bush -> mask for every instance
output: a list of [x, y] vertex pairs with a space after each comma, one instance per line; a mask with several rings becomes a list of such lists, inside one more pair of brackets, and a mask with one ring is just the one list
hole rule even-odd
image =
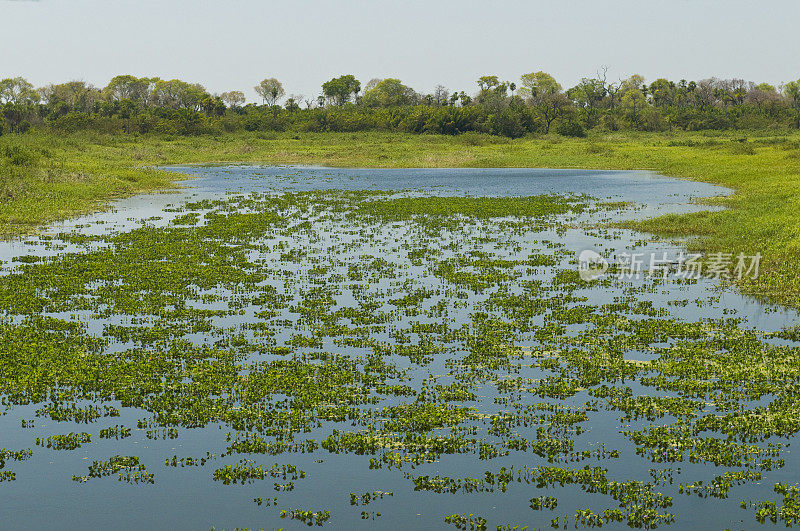
[[35, 163], [37, 156], [35, 153], [19, 146], [5, 146], [3, 150], [3, 155], [11, 165], [18, 166], [29, 166]]
[[161, 135], [174, 135], [178, 133], [177, 127], [175, 125], [172, 121], [165, 119], [159, 119], [156, 123], [153, 129], [154, 132]]
[[617, 131], [621, 128], [617, 117], [611, 114], [604, 114], [600, 119], [600, 124], [601, 128], [607, 131]]
[[744, 140], [742, 141], [733, 143], [733, 144], [730, 150], [733, 154], [740, 155], [755, 155], [756, 151], [754, 147], [750, 144]]
[[522, 120], [520, 113], [510, 109], [506, 109], [501, 112], [492, 116], [490, 124], [492, 133], [498, 135], [510, 138], [518, 138], [522, 136], [527, 132]]
[[587, 136], [586, 131], [580, 123], [576, 122], [563, 122], [556, 127], [556, 132], [560, 135], [570, 137], [578, 137], [582, 138]]

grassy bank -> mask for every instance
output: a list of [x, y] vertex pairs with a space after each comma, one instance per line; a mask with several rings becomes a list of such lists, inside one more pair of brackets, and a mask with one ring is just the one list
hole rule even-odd
[[513, 140], [471, 134], [454, 137], [390, 134], [256, 134], [174, 138], [80, 135], [61, 137], [33, 135], [0, 137], [0, 233], [7, 236], [28, 232], [45, 223], [95, 210], [112, 198], [167, 187], [176, 174], [147, 168], [152, 165], [203, 162], [251, 162], [375, 167], [554, 167], [622, 169], [649, 169], [667, 175], [719, 184], [737, 189], [734, 196], [713, 201], [730, 208], [722, 212], [660, 218], [640, 223], [637, 227], [663, 236], [698, 235], [691, 243], [693, 251], [762, 254], [762, 275], [756, 280], [744, 280], [739, 284], [746, 294], [800, 308], [800, 279], [797, 274], [800, 253], [800, 133], [746, 134], [739, 132], [715, 135], [694, 133], [644, 134], [608, 134], [579, 140], [553, 136]]

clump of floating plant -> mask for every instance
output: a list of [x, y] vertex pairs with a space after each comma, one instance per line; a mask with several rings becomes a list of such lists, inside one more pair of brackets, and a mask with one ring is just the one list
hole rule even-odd
[[768, 520], [773, 523], [782, 522], [787, 527], [792, 527], [800, 523], [800, 488], [797, 484], [793, 485], [789, 485], [778, 483], [774, 485], [774, 492], [783, 496], [782, 506], [777, 507], [775, 501], [755, 502], [749, 502], [742, 501], [740, 505], [744, 509], [750, 507], [755, 509], [755, 516], [758, 522], [763, 524]]
[[330, 511], [316, 511], [297, 509], [281, 510], [280, 517], [283, 518], [288, 518], [292, 520], [297, 520], [310, 526], [323, 526], [330, 518]]
[[16, 473], [10, 470], [4, 470], [8, 461], [24, 461], [30, 458], [33, 454], [32, 450], [29, 449], [16, 451], [4, 449], [0, 449], [0, 483], [16, 480]]
[[104, 461], [95, 461], [89, 467], [89, 471], [88, 475], [82, 476], [73, 476], [73, 481], [84, 483], [94, 478], [100, 478], [116, 474], [119, 481], [132, 484], [145, 483], [154, 483], [154, 474], [148, 472], [146, 465], [140, 464], [138, 456], [127, 456], [115, 455]]
[[80, 433], [71, 433], [63, 435], [55, 435], [45, 438], [47, 439], [37, 438], [36, 441], [36, 445], [56, 450], [73, 450], [79, 448], [84, 444], [91, 443], [91, 434], [84, 432]]
[[274, 478], [295, 480], [305, 478], [307, 474], [293, 465], [281, 465], [275, 464], [271, 467], [266, 467], [263, 465], [257, 465], [251, 461], [243, 460], [233, 465], [228, 465], [214, 471], [213, 478], [216, 481], [220, 481], [226, 485], [239, 483], [243, 485], [268, 478]]
[[457, 529], [471, 531], [485, 531], [487, 528], [487, 519], [471, 514], [454, 514], [445, 517], [444, 519], [445, 523], [455, 526]]
[[383, 499], [386, 496], [392, 497], [394, 492], [375, 491], [371, 492], [367, 492], [363, 494], [359, 495], [354, 493], [350, 493], [350, 505], [363, 506], [367, 505], [374, 501]]

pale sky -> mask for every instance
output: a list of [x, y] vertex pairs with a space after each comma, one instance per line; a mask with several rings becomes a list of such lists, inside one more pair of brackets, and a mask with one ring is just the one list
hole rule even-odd
[[430, 92], [439, 82], [452, 90], [476, 91], [475, 79], [490, 73], [515, 82], [522, 73], [543, 70], [552, 74], [567, 88], [607, 64], [609, 81], [639, 73], [649, 81], [659, 77], [695, 79], [736, 77], [775, 84], [800, 78], [800, 1], [796, 0], [456, 0], [289, 0], [278, 2], [266, 0], [0, 0], [0, 78], [22, 76], [36, 85], [80, 79], [102, 87], [117, 73], [200, 82], [210, 91], [242, 90], [254, 101], [253, 86], [264, 77], [278, 77], [288, 93], [316, 97], [324, 80], [350, 72], [364, 84], [373, 77], [397, 77], [419, 92]]

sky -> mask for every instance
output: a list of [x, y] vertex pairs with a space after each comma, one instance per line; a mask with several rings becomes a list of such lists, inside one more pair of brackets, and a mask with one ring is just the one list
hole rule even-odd
[[421, 93], [431, 92], [438, 83], [452, 90], [476, 92], [478, 76], [497, 75], [504, 80], [517, 81], [523, 73], [543, 70], [553, 75], [566, 88], [608, 66], [607, 79], [612, 82], [638, 72], [650, 81], [662, 76], [671, 79], [738, 78], [777, 85], [800, 77], [800, 2], [796, 0], [480, 0], [356, 0], [157, 0], [0, 0], [0, 78], [23, 76], [37, 86], [77, 79], [103, 87], [113, 75], [124, 74], [199, 82], [211, 92], [242, 90], [252, 102], [257, 98], [252, 88], [264, 77], [278, 77], [287, 93], [316, 98], [324, 81], [343, 74], [354, 74], [364, 85], [371, 78], [396, 77]]

